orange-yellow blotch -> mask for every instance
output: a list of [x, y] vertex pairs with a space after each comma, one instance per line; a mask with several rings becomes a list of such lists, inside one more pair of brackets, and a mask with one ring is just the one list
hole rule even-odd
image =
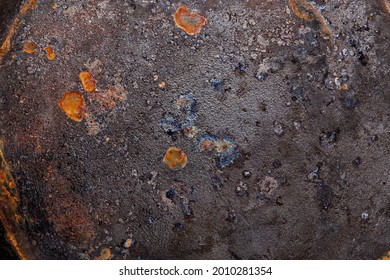
[[390, 260], [390, 251], [388, 251], [386, 256], [384, 256], [380, 259], [385, 260]]
[[29, 40], [25, 42], [23, 46], [23, 52], [27, 53], [32, 54], [39, 52], [40, 48], [38, 44], [33, 41]]
[[52, 47], [48, 46], [47, 47], [46, 45], [45, 50], [47, 57], [47, 59], [51, 61], [55, 59], [55, 53]]
[[201, 29], [206, 25], [207, 21], [205, 17], [200, 14], [196, 12], [190, 12], [187, 6], [183, 5], [178, 8], [174, 14], [174, 20], [176, 25], [190, 35], [194, 35], [200, 33]]
[[183, 169], [187, 164], [188, 160], [186, 154], [180, 149], [176, 147], [170, 147], [166, 153], [164, 157], [163, 162], [169, 166], [169, 168], [176, 170], [179, 169]]
[[83, 87], [87, 92], [91, 92], [95, 91], [96, 87], [96, 81], [90, 72], [83, 72], [79, 74], [80, 78], [80, 79], [83, 85]]
[[5, 173], [3, 172], [5, 171], [0, 170], [0, 184], [6, 182], [7, 178]]
[[109, 260], [111, 257], [111, 252], [109, 248], [104, 248], [101, 250], [100, 257], [103, 260]]
[[66, 92], [63, 97], [59, 103], [59, 105], [70, 119], [75, 120], [73, 121], [81, 122], [83, 118], [85, 115], [85, 102], [83, 96], [78, 92]]

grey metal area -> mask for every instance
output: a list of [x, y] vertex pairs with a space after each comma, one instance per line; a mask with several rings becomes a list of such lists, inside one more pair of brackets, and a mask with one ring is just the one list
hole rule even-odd
[[[113, 1], [109, 0], [65, 1], [41, 1], [26, 15], [13, 40], [12, 48], [0, 67], [0, 137], [20, 195], [20, 211], [26, 222], [26, 230], [35, 258], [50, 259], [378, 259], [390, 249], [390, 185], [389, 160], [390, 16], [385, 1], [342, 0], [338, 1], [267, 1], [263, 0], [227, 1]], [[173, 15], [181, 4], [207, 18], [207, 23], [199, 34], [191, 36], [175, 25]], [[72, 121], [58, 105], [65, 92], [79, 91], [85, 99], [86, 115], [81, 122]], [[162, 161], [169, 147], [178, 147], [187, 154], [188, 164], [182, 170], [172, 170]], [[78, 75], [85, 70], [93, 74], [98, 89], [90, 94], [83, 89]], [[23, 44], [29, 40], [39, 44], [40, 51], [33, 54], [23, 52]], [[49, 44], [57, 54], [53, 61], [47, 59], [44, 49]]]

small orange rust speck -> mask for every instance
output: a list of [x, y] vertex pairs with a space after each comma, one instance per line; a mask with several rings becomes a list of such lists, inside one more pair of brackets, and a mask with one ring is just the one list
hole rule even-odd
[[201, 29], [206, 25], [207, 21], [207, 19], [203, 16], [196, 12], [191, 12], [189, 11], [187, 6], [183, 5], [178, 8], [175, 13], [173, 17], [176, 25], [190, 35], [194, 35], [200, 33]]
[[45, 50], [47, 57], [47, 59], [51, 61], [55, 59], [55, 53], [53, 49], [51, 48], [53, 47], [48, 46], [44, 48], [46, 49]]
[[25, 42], [23, 48], [23, 52], [27, 53], [32, 54], [39, 52], [40, 47], [39, 47], [38, 43], [37, 45], [34, 41], [31, 41], [29, 40]]
[[83, 96], [78, 92], [66, 92], [63, 97], [59, 103], [59, 105], [70, 119], [75, 120], [73, 121], [81, 122], [83, 118], [85, 115], [85, 102]]
[[95, 91], [96, 87], [96, 81], [90, 72], [83, 72], [79, 74], [80, 78], [80, 79], [83, 85], [83, 87], [87, 92], [91, 92]]
[[170, 147], [166, 153], [164, 157], [163, 162], [169, 166], [169, 168], [174, 169], [172, 170], [183, 169], [187, 164], [188, 160], [186, 154], [180, 149], [176, 147]]
[[111, 252], [109, 248], [105, 248], [101, 250], [101, 252], [100, 256], [102, 260], [109, 260], [111, 257]]
[[205, 151], [212, 151], [214, 147], [214, 145], [213, 141], [207, 139], [207, 140], [202, 141], [200, 144], [200, 149], [202, 152]]

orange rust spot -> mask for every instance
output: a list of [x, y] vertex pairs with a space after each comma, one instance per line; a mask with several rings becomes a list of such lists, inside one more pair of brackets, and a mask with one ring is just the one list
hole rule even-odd
[[214, 145], [213, 141], [212, 141], [208, 139], [205, 140], [201, 142], [200, 143], [200, 149], [202, 152], [207, 151], [212, 151], [214, 147]]
[[55, 53], [52, 47], [51, 46], [47, 46], [46, 45], [45, 50], [47, 57], [47, 59], [51, 61], [55, 59]]
[[166, 153], [163, 159], [163, 162], [169, 166], [169, 168], [176, 170], [176, 169], [180, 169], [184, 168], [187, 164], [188, 160], [186, 154], [180, 149], [176, 147], [170, 147]]
[[78, 92], [66, 92], [63, 97], [59, 103], [59, 105], [67, 115], [69, 118], [75, 121], [79, 122], [82, 120], [85, 115], [85, 102], [83, 96]]
[[190, 35], [194, 35], [200, 33], [201, 29], [206, 25], [207, 21], [205, 17], [200, 14], [196, 12], [190, 12], [187, 6], [184, 5], [179, 7], [173, 15], [174, 19], [176, 25]]
[[28, 40], [24, 42], [23, 49], [22, 51], [26, 53], [33, 54], [39, 52], [40, 48], [38, 44], [33, 41], [29, 40]]
[[87, 92], [91, 92], [95, 91], [96, 87], [96, 81], [90, 72], [81, 72], [79, 76], [81, 81], [83, 85], [83, 87]]
[[111, 252], [109, 248], [104, 248], [101, 250], [100, 257], [103, 260], [109, 260], [111, 257]]
[[348, 85], [346, 84], [341, 84], [340, 87], [340, 89], [345, 90], [349, 89], [348, 88]]
[[380, 259], [383, 260], [390, 260], [390, 251], [388, 251], [386, 256], [384, 256]]
[[162, 82], [160, 82], [158, 86], [162, 89], [165, 88], [166, 84], [164, 81]]
[[53, 2], [51, 6], [53, 10], [57, 9], [58, 8], [58, 4], [55, 2]]
[[132, 238], [131, 240], [130, 238], [126, 240], [124, 244], [125, 249], [126, 248], [130, 248], [132, 244]]

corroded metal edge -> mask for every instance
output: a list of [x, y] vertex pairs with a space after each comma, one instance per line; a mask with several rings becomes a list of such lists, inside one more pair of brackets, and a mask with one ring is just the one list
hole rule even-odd
[[[6, 233], [6, 237], [9, 242], [20, 259], [29, 259], [34, 258], [29, 249], [30, 245], [27, 238], [25, 228], [25, 221], [23, 217], [18, 214], [19, 198], [18, 190], [8, 164], [5, 159], [3, 151], [3, 143], [0, 139], [0, 221], [4, 226]], [[31, 9], [36, 8], [38, 0], [24, 0], [21, 5], [18, 12], [5, 32], [5, 36], [3, 42], [0, 42], [0, 65], [3, 59], [12, 48], [12, 41], [20, 25], [22, 17], [28, 13]]]
[[28, 259], [33, 258], [28, 247], [30, 247], [25, 229], [25, 220], [22, 215], [19, 214], [19, 195], [18, 190], [8, 164], [5, 159], [1, 141], [0, 142], [0, 217], [0, 221], [4, 226], [6, 233], [6, 237], [9, 242], [20, 259]]

